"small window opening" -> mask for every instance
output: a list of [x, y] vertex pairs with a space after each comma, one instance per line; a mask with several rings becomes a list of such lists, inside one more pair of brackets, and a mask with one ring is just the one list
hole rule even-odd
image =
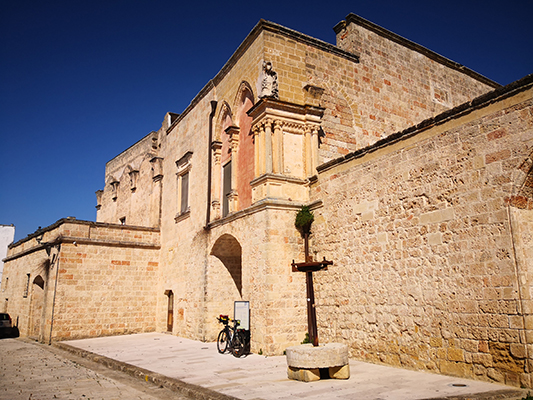
[[188, 211], [189, 206], [188, 202], [189, 194], [188, 196], [189, 190], [189, 173], [187, 172], [181, 176], [181, 204], [180, 211], [182, 214]]

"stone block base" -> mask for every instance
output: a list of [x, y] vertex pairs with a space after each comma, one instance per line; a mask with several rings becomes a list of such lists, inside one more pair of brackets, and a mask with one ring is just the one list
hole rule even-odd
[[[320, 380], [321, 376], [320, 370], [319, 368], [309, 369], [298, 368], [289, 366], [287, 371], [289, 379], [301, 381], [306, 382], [310, 382]], [[350, 373], [349, 365], [343, 365], [345, 366], [332, 367], [328, 368], [329, 377], [332, 379], [349, 379]]]
[[320, 380], [320, 371], [318, 368], [312, 369], [302, 369], [288, 366], [288, 378], [294, 380], [302, 381], [304, 382], [308, 382]]
[[330, 367], [329, 370], [329, 374], [330, 378], [337, 379], [349, 379], [350, 375], [350, 371], [349, 364], [347, 364], [343, 366]]

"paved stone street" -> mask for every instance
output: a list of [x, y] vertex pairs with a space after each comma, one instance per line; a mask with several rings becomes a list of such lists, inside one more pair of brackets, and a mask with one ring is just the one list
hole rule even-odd
[[184, 400], [188, 398], [171, 391], [129, 376], [121, 372], [113, 371], [102, 365], [79, 357], [51, 346], [41, 345], [34, 342], [25, 341], [18, 339], [2, 339], [0, 343], [0, 400], [38, 400], [59, 399], [110, 400], [115, 399], [162, 400], [173, 399]]

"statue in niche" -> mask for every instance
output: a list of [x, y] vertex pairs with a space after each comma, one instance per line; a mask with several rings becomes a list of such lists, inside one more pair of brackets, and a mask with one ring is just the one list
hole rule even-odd
[[264, 97], [279, 99], [278, 90], [277, 74], [272, 68], [272, 63], [263, 61], [263, 67], [260, 79], [261, 79], [261, 88], [259, 98], [266, 98]]

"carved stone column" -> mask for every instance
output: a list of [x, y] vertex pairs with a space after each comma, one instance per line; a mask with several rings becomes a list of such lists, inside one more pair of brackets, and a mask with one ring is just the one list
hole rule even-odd
[[254, 152], [254, 178], [257, 178], [260, 174], [260, 165], [259, 144], [259, 125], [257, 125], [252, 130], [253, 134]]
[[213, 177], [212, 178], [213, 185], [212, 186], [211, 199], [212, 215], [215, 220], [221, 218], [220, 202], [221, 188], [221, 156], [222, 142], [215, 141], [211, 143], [211, 148], [213, 152], [213, 162], [214, 164], [212, 170]]
[[311, 128], [308, 124], [305, 127], [304, 141], [305, 145], [304, 144], [305, 152], [305, 169], [307, 176], [309, 176], [313, 175], [312, 170], [312, 147], [311, 132]]
[[318, 156], [319, 140], [319, 127], [317, 126], [313, 126], [312, 131], [311, 145], [312, 155], [312, 167], [311, 165], [312, 170], [310, 176], [311, 174], [311, 176], [316, 174], [316, 169], [318, 165], [318, 161], [319, 155]]
[[283, 157], [283, 145], [282, 128], [283, 124], [281, 120], [274, 120], [273, 145], [273, 152], [272, 156], [273, 166], [273, 173], [277, 174], [281, 174], [283, 171], [283, 167], [282, 163]]
[[267, 117], [265, 125], [265, 173], [273, 173], [272, 142], [272, 120]]
[[259, 174], [257, 175], [261, 175], [266, 172], [265, 165], [266, 167], [265, 160], [265, 130], [265, 126], [262, 122], [259, 127], [259, 139], [258, 143], [259, 157]]
[[229, 141], [230, 148], [231, 154], [231, 180], [232, 190], [228, 196], [228, 200], [229, 210], [230, 213], [238, 211], [238, 190], [237, 192], [238, 173], [239, 169], [237, 153], [238, 153], [239, 140], [239, 136], [240, 128], [236, 126], [231, 126], [226, 129], [226, 133], [230, 136]]

